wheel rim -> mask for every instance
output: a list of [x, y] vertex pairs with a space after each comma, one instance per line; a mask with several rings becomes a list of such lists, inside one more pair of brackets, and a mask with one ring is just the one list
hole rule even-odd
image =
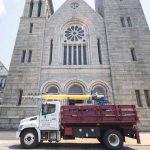
[[24, 143], [27, 145], [32, 145], [34, 143], [35, 139], [35, 138], [34, 134], [30, 133], [29, 133], [25, 135], [24, 139]]
[[120, 142], [120, 140], [118, 136], [119, 135], [114, 134], [110, 134], [108, 137], [108, 140], [109, 144], [113, 146], [114, 147], [118, 146]]

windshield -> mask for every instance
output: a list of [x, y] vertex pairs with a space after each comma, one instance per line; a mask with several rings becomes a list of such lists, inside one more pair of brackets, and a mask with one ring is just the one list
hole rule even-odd
[[45, 115], [54, 113], [56, 109], [56, 105], [54, 104], [43, 104], [42, 107], [42, 115]]

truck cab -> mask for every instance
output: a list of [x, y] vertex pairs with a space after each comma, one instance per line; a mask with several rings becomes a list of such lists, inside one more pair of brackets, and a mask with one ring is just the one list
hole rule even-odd
[[40, 113], [39, 128], [41, 130], [51, 130], [53, 131], [60, 130], [60, 109], [61, 105], [60, 107], [60, 102], [56, 101], [54, 102], [47, 102], [42, 104], [42, 108]]
[[51, 101], [53, 102], [46, 102], [42, 103], [39, 115], [28, 118], [21, 120], [16, 136], [18, 138], [20, 138], [21, 145], [25, 148], [31, 148], [38, 144], [39, 143], [45, 140], [48, 140], [49, 142], [54, 141], [58, 142], [59, 140], [60, 142], [60, 127], [61, 123], [60, 116], [60, 111], [61, 105], [60, 107], [60, 102], [56, 101]]

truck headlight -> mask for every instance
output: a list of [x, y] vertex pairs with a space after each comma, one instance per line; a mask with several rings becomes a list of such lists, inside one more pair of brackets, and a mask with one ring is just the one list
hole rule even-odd
[[18, 128], [19, 132], [23, 127], [23, 125], [20, 125]]

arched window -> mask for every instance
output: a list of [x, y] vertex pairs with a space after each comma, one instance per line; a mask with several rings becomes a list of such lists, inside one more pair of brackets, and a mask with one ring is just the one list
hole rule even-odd
[[3, 84], [2, 88], [5, 88], [6, 80], [7, 79], [3, 79], [3, 83], [2, 86]]
[[4, 88], [6, 85], [6, 78], [4, 82]]
[[48, 88], [47, 93], [54, 94], [58, 94], [58, 88], [56, 86], [52, 86]]
[[92, 89], [92, 94], [97, 94], [95, 93], [103, 95], [106, 97], [107, 97], [107, 93], [105, 88], [102, 86], [97, 86]]
[[40, 17], [41, 15], [42, 4], [41, 0], [39, 0], [38, 5], [38, 15], [36, 16]]
[[[74, 85], [69, 88], [68, 94], [73, 95], [83, 95], [84, 94], [83, 89], [81, 86], [74, 84], [76, 85]], [[79, 104], [84, 102], [81, 100], [76, 101], [74, 100], [69, 100], [69, 105], [74, 105], [78, 103]]]
[[0, 82], [0, 88], [3, 89], [4, 89], [6, 83], [6, 79], [1, 79]]
[[31, 0], [30, 4], [29, 13], [29, 17], [32, 17], [33, 7], [34, 5], [33, 0]]
[[83, 90], [81, 86], [77, 85], [74, 85], [70, 87], [68, 93], [74, 95], [72, 94], [77, 95], [83, 95]]
[[65, 27], [63, 33], [63, 65], [86, 65], [88, 64], [87, 55], [87, 47], [88, 45], [87, 32], [86, 28], [83, 25], [79, 24], [72, 24]]

